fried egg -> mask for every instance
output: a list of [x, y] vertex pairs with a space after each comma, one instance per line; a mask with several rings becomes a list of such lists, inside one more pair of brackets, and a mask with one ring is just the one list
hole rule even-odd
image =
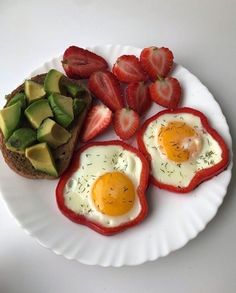
[[[87, 147], [80, 153], [78, 169], [71, 175], [64, 188], [64, 202], [67, 208], [77, 214], [85, 217], [90, 221], [98, 223], [104, 227], [116, 227], [125, 223], [132, 221], [140, 215], [142, 208], [138, 191], [141, 179], [143, 165], [142, 161], [137, 154], [130, 149], [126, 149], [122, 144], [107, 144], [98, 145], [92, 145]], [[142, 179], [147, 181], [148, 177]]]
[[216, 165], [220, 163], [222, 159], [222, 148], [218, 142], [207, 130], [203, 124], [198, 111], [187, 108], [182, 108], [173, 112], [166, 110], [162, 113], [158, 113], [155, 117], [148, 120], [142, 131], [142, 135], [141, 139], [147, 153], [150, 158], [151, 172], [152, 177], [159, 187], [175, 187], [183, 191], [189, 186], [191, 182], [198, 172]]

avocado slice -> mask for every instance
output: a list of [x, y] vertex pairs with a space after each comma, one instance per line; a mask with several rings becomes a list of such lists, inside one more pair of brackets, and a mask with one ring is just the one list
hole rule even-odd
[[26, 80], [24, 84], [24, 88], [25, 92], [28, 102], [29, 103], [31, 103], [38, 100], [42, 99], [46, 94], [45, 90], [44, 89], [43, 85], [37, 83], [31, 80]]
[[71, 137], [71, 133], [51, 119], [49, 118], [48, 118], [43, 121], [37, 132], [37, 137], [38, 141], [43, 142], [47, 142], [50, 147], [55, 148], [56, 148], [61, 145], [66, 143], [69, 139]]
[[54, 93], [60, 93], [59, 81], [63, 75], [64, 74], [54, 69], [51, 69], [47, 74], [44, 81], [44, 87], [45, 91], [49, 94]]
[[35, 169], [46, 173], [51, 176], [58, 177], [58, 173], [56, 167], [55, 162], [49, 147], [48, 147], [47, 143], [39, 143], [27, 148], [26, 147], [25, 153], [26, 159], [27, 157]]
[[26, 100], [26, 96], [25, 94], [21, 92], [22, 93], [18, 93], [11, 98], [7, 104], [7, 106], [10, 106], [18, 102], [22, 103], [21, 104], [21, 108], [24, 110], [25, 109], [27, 105]]
[[79, 116], [80, 113], [82, 113], [86, 106], [86, 102], [82, 99], [75, 98], [74, 100], [73, 98], [73, 108], [74, 116]]
[[67, 90], [70, 95], [75, 98], [79, 94], [80, 90], [80, 88], [74, 84], [67, 84], [66, 87]]
[[64, 96], [59, 94], [53, 93], [48, 98], [49, 102], [55, 117], [56, 122], [57, 122], [64, 127], [66, 127], [70, 125], [74, 118], [73, 107], [73, 102], [72, 98]]
[[0, 127], [2, 131], [4, 138], [7, 140], [12, 134], [17, 127], [20, 121], [21, 115], [21, 104], [19, 101], [14, 104], [1, 110], [0, 111]]
[[72, 82], [70, 82], [69, 81], [65, 83], [64, 86], [65, 87], [68, 94], [74, 98], [77, 98], [81, 96], [82, 95], [84, 95], [87, 91], [85, 87], [82, 84], [78, 85], [80, 84], [76, 84]]
[[38, 129], [43, 120], [49, 117], [53, 117], [53, 114], [48, 101], [46, 99], [42, 99], [33, 103], [25, 109], [25, 112], [24, 112], [28, 120], [34, 128]]
[[15, 130], [8, 140], [7, 141], [6, 145], [7, 149], [11, 150], [11, 151], [20, 153], [24, 153], [25, 149], [25, 148], [30, 146], [35, 142], [37, 138], [36, 131], [30, 128], [20, 128], [16, 130]]

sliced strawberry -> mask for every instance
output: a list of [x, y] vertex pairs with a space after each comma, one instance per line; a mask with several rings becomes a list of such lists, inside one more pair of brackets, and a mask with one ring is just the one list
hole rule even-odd
[[140, 119], [138, 114], [134, 111], [130, 109], [124, 108], [121, 109], [116, 111], [114, 115], [113, 126], [114, 124], [114, 129], [116, 133], [121, 139], [125, 140], [130, 138], [134, 135], [137, 130], [139, 126]]
[[152, 83], [149, 87], [150, 94], [153, 101], [164, 107], [171, 109], [176, 109], [180, 101], [181, 95], [181, 87], [177, 79], [172, 77], [167, 77], [164, 79], [160, 79], [155, 82]]
[[101, 104], [100, 105], [96, 105], [91, 108], [88, 114], [84, 123], [84, 125], [81, 139], [83, 142], [87, 142], [87, 141], [92, 139], [106, 130], [110, 124], [112, 119], [112, 113], [110, 109], [105, 106]]
[[98, 70], [102, 70], [107, 68], [109, 66], [108, 65], [105, 59], [90, 51], [85, 49], [74, 46], [70, 46], [64, 53], [62, 63], [64, 69], [68, 77], [71, 78], [77, 79], [84, 78], [89, 78], [92, 73]]
[[156, 80], [158, 76], [159, 77], [166, 77], [170, 71], [172, 67], [173, 63], [173, 54], [168, 48], [164, 48], [164, 47], [160, 48], [153, 46], [152, 47], [146, 48], [143, 49], [140, 56], [140, 61], [143, 68], [148, 74], [151, 80]]
[[94, 73], [93, 73], [89, 79], [88, 86], [91, 92], [99, 99], [108, 107], [113, 111], [115, 111], [124, 107], [124, 102], [123, 98], [119, 81], [117, 79], [114, 74], [108, 71], [98, 71]]
[[134, 82], [143, 81], [147, 79], [147, 75], [146, 74], [143, 70], [138, 58], [136, 56], [132, 55], [121, 55], [116, 61], [116, 62], [113, 67], [112, 71], [121, 82], [128, 83]]
[[145, 113], [150, 107], [152, 102], [150, 95], [148, 86], [143, 82], [136, 82], [128, 85], [126, 89], [126, 98], [128, 106], [139, 114], [141, 115]]

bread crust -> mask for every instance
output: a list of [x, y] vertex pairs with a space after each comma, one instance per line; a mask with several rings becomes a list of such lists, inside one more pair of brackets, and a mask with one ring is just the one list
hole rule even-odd
[[[91, 105], [92, 100], [91, 96], [88, 91], [83, 97], [84, 101], [86, 102], [86, 106], [83, 112], [73, 121], [68, 130], [70, 131], [71, 137], [67, 143], [60, 146], [54, 150], [52, 152], [56, 165], [59, 176], [66, 170], [70, 162], [75, 148], [77, 144], [78, 137], [84, 120], [86, 116], [87, 112]], [[27, 178], [36, 179], [53, 179], [58, 178], [49, 175], [43, 172], [36, 170], [25, 156], [26, 155], [14, 152], [7, 149], [4, 140], [3, 134], [0, 129], [0, 147], [5, 161], [11, 169], [20, 175]], [[12, 99], [14, 95], [24, 90], [24, 84], [20, 84], [11, 94], [7, 96], [7, 102]], [[30, 79], [38, 83], [43, 84], [46, 74], [47, 73], [36, 76]], [[79, 84], [79, 81], [73, 81]]]

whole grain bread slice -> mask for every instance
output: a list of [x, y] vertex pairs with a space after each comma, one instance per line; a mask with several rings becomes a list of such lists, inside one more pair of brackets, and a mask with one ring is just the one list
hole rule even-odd
[[[56, 165], [59, 176], [66, 170], [70, 162], [77, 143], [80, 131], [88, 110], [90, 107], [92, 99], [89, 91], [85, 91], [82, 97], [86, 103], [86, 106], [82, 113], [73, 121], [68, 130], [70, 131], [71, 137], [67, 143], [60, 146], [54, 150], [52, 152]], [[7, 149], [4, 140], [3, 134], [0, 129], [0, 147], [5, 161], [12, 170], [24, 177], [34, 179], [56, 179], [54, 177], [42, 172], [35, 169], [30, 162], [25, 156], [26, 155], [14, 152]], [[24, 90], [24, 84], [22, 84], [14, 90], [11, 94], [7, 96], [7, 102], [14, 97], [14, 95]], [[46, 74], [40, 74], [30, 79], [43, 85]], [[80, 81], [74, 81], [72, 82], [80, 84]]]

